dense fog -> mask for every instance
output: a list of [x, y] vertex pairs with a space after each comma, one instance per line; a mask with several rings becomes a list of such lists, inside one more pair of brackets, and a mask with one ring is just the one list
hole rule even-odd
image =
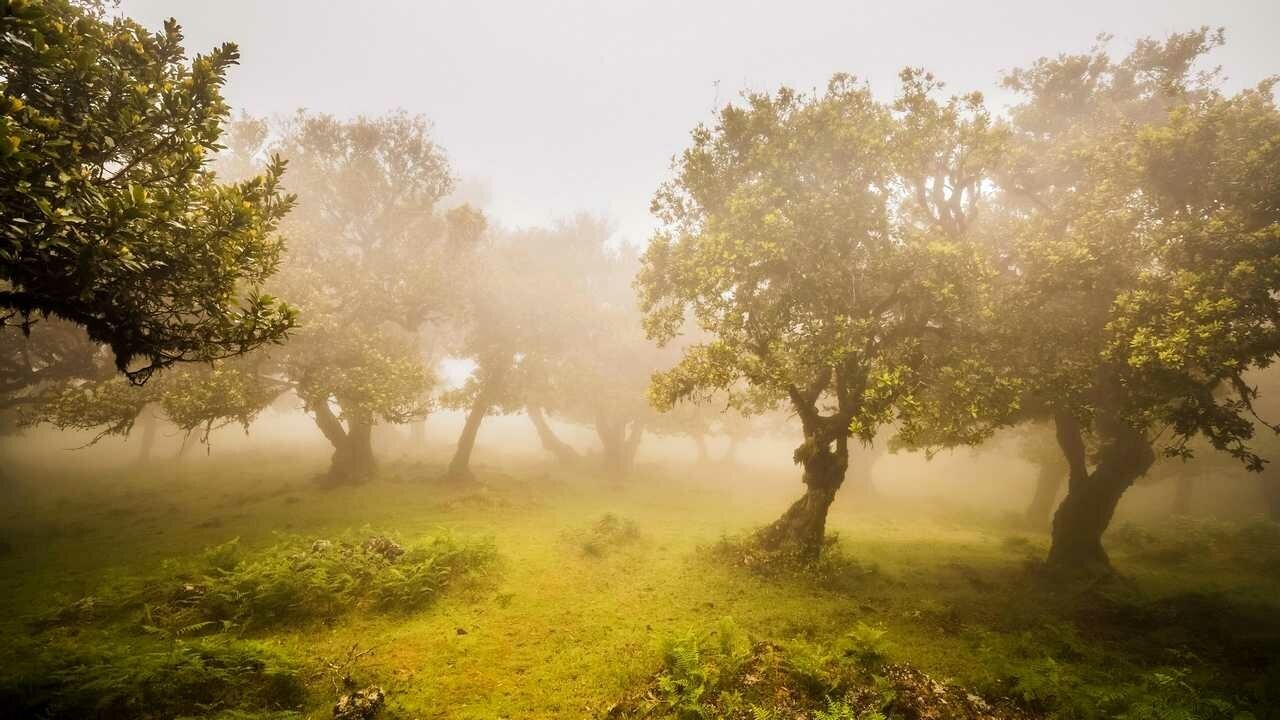
[[1279, 54], [1271, 38], [1280, 16], [1272, 4], [1050, 5], [671, 3], [300, 3], [0, 0], [0, 718], [612, 718], [870, 720], [1084, 718], [1280, 719], [1280, 163]]

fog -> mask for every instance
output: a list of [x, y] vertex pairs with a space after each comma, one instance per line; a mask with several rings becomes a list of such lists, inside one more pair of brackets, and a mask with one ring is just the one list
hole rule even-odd
[[120, 9], [151, 27], [172, 16], [182, 20], [190, 49], [203, 49], [234, 38], [243, 51], [242, 70], [230, 76], [225, 93], [232, 106], [262, 117], [305, 109], [348, 117], [400, 108], [429, 117], [459, 176], [486, 188], [491, 215], [509, 225], [545, 224], [584, 210], [611, 218], [627, 241], [645, 243], [655, 223], [647, 210], [654, 189], [666, 176], [670, 159], [684, 148], [690, 127], [745, 90], [822, 87], [834, 71], [851, 72], [888, 97], [901, 67], [922, 66], [939, 73], [955, 91], [982, 90], [998, 108], [1009, 100], [996, 84], [1000, 73], [1045, 54], [1085, 52], [1101, 32], [1114, 36], [1114, 47], [1126, 48], [1139, 38], [1202, 26], [1229, 28], [1230, 42], [1214, 58], [1228, 70], [1228, 88], [1245, 87], [1276, 71], [1280, 60], [1271, 29], [1280, 23], [1280, 9], [1266, 1], [1123, 3], [1092, 1], [1064, 4], [913, 2], [800, 2], [784, 6], [763, 2], [387, 2], [371, 13], [339, 3], [170, 0], [123, 1]]
[[1280, 3], [397, 2], [0, 0], [0, 719], [367, 720], [541, 718], [724, 720], [1261, 720], [1280, 717], [1280, 57]]

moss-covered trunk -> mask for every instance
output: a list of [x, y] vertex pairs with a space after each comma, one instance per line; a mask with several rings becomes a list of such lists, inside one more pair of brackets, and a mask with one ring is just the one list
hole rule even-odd
[[790, 550], [806, 561], [819, 558], [824, 543], [826, 522], [829, 509], [844, 480], [849, 463], [847, 439], [841, 436], [835, 441], [833, 450], [830, 443], [814, 445], [808, 442], [796, 453], [803, 467], [802, 480], [806, 489], [804, 495], [789, 507], [779, 519], [759, 531], [757, 538], [762, 546], [771, 550]]
[[1033, 496], [1024, 513], [1025, 520], [1029, 526], [1039, 529], [1044, 529], [1050, 525], [1053, 512], [1063, 485], [1066, 479], [1061, 467], [1055, 463], [1039, 463], [1035, 488]]
[[376, 463], [372, 447], [372, 435], [373, 423], [366, 419], [349, 418], [346, 429], [329, 406], [327, 400], [316, 399], [308, 402], [318, 427], [334, 448], [328, 472], [324, 479], [325, 484], [334, 485], [357, 483], [366, 479], [375, 471]]
[[1099, 453], [1096, 467], [1090, 473], [1086, 465], [1083, 440], [1076, 420], [1061, 412], [1056, 419], [1059, 442], [1069, 463], [1068, 492], [1054, 516], [1048, 564], [1051, 568], [1071, 572], [1109, 572], [1112, 566], [1102, 544], [1102, 538], [1125, 491], [1150, 468], [1155, 459], [1153, 450], [1143, 434], [1117, 418], [1100, 417], [1099, 430], [1103, 443]]
[[139, 449], [136, 459], [137, 464], [145, 464], [150, 462], [156, 439], [159, 422], [152, 406], [143, 407], [137, 421], [140, 426]]
[[639, 420], [628, 421], [597, 415], [596, 428], [597, 434], [601, 442], [604, 470], [613, 480], [620, 480], [629, 475], [633, 468], [635, 458], [644, 430], [644, 423]]
[[544, 450], [550, 453], [562, 464], [568, 465], [575, 464], [581, 459], [576, 450], [559, 438], [546, 420], [543, 410], [540, 406], [530, 404], [526, 408], [526, 412], [534, 426]]

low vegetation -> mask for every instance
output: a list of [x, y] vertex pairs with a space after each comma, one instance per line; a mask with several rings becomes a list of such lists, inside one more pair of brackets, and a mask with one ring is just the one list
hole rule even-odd
[[[6, 644], [0, 652], [0, 699], [20, 717], [328, 718], [339, 698], [380, 697], [383, 718], [868, 718], [1266, 718], [1278, 700], [1280, 629], [1274, 577], [1256, 571], [1277, 530], [1271, 523], [1176, 519], [1158, 523], [1121, 522], [1111, 536], [1120, 578], [1064, 589], [1045, 575], [1037, 558], [1049, 538], [979, 513], [957, 512], [903, 522], [891, 505], [874, 512], [836, 505], [820, 569], [758, 549], [751, 529], [772, 504], [785, 505], [787, 484], [775, 476], [734, 475], [760, 491], [725, 510], [731, 522], [707, 513], [709, 495], [675, 471], [638, 467], [636, 482], [619, 489], [592, 474], [485, 473], [482, 504], [472, 487], [403, 482], [403, 476], [432, 473], [413, 464], [387, 466], [381, 479], [346, 491], [304, 486], [309, 466], [272, 465], [237, 489], [242, 464], [203, 460], [200, 478], [171, 483], [121, 470], [79, 505], [59, 501], [53, 488], [27, 493], [0, 579]], [[225, 477], [235, 512], [210, 525], [205, 477]], [[162, 515], [125, 509], [150, 506], [148, 493], [163, 493], [174, 505]], [[364, 527], [350, 527], [351, 501], [358, 493]], [[1175, 546], [1183, 556], [1173, 564], [1156, 550]], [[296, 534], [279, 536], [264, 529], [286, 525]]]

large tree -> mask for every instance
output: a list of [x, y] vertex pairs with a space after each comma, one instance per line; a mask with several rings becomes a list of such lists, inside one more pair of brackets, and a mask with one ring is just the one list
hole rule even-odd
[[335, 450], [327, 479], [334, 483], [359, 481], [373, 470], [372, 428], [377, 422], [404, 423], [424, 416], [434, 377], [422, 358], [422, 335], [448, 319], [461, 290], [461, 272], [485, 224], [481, 214], [463, 205], [444, 212], [440, 206], [454, 185], [445, 156], [431, 138], [426, 120], [399, 112], [384, 117], [344, 120], [301, 112], [274, 127], [246, 119], [237, 132], [237, 157], [253, 159], [266, 148], [290, 159], [289, 189], [299, 194], [298, 206], [288, 225], [293, 244], [275, 283], [297, 301], [306, 321], [289, 344], [282, 348], [271, 371], [288, 382]]
[[[714, 126], [697, 128], [675, 167], [675, 178], [660, 189], [652, 205], [663, 225], [647, 249], [637, 281], [648, 334], [662, 344], [673, 340], [689, 320], [711, 339], [687, 347], [678, 365], [655, 376], [651, 396], [660, 408], [722, 392], [741, 402], [741, 388], [792, 405], [805, 434], [793, 457], [803, 468], [804, 495], [758, 537], [766, 546], [794, 548], [801, 557], [816, 558], [823, 544], [827, 512], [846, 476], [850, 438], [871, 442], [882, 426], [894, 421], [909, 435], [921, 416], [945, 417], [933, 399], [946, 398], [967, 416], [982, 417], [981, 406], [1007, 402], [1006, 389], [972, 354], [971, 323], [986, 317], [987, 269], [967, 240], [988, 171], [999, 155], [1002, 137], [975, 96], [936, 101], [936, 82], [922, 71], [903, 72], [903, 93], [891, 108], [875, 100], [869, 90], [846, 76], [836, 76], [823, 94], [810, 96], [783, 89], [774, 94], [753, 94], [721, 111]], [[981, 423], [967, 422], [948, 429], [975, 441], [987, 432]]]
[[1051, 414], [1068, 468], [1068, 493], [1054, 516], [1050, 565], [1072, 571], [1110, 568], [1101, 539], [1125, 490], [1150, 468], [1159, 451], [1186, 456], [1196, 434], [1256, 470], [1264, 465], [1249, 443], [1256, 427], [1252, 413], [1258, 391], [1245, 380], [1249, 368], [1269, 365], [1280, 350], [1280, 175], [1280, 117], [1273, 100], [1273, 79], [1229, 97], [1220, 91], [1216, 72], [1198, 72], [1196, 62], [1221, 41], [1221, 34], [1206, 29], [1139, 43], [1127, 57], [1113, 61], [1102, 48], [1085, 55], [1044, 59], [1010, 74], [1005, 83], [1024, 97], [1011, 113], [1014, 152], [999, 181], [1005, 203], [1002, 256], [1009, 280], [1002, 302], [1003, 343], [992, 344], [997, 354], [1020, 361], [1028, 391], [1024, 404]]
[[[45, 2], [5, 3], [0, 10], [0, 324], [28, 330], [42, 318], [55, 317], [83, 327], [93, 341], [110, 347], [116, 369], [141, 384], [156, 370], [180, 361], [207, 361], [236, 355], [282, 339], [295, 322], [294, 310], [260, 289], [276, 269], [284, 246], [276, 228], [293, 203], [279, 186], [284, 164], [274, 159], [257, 175], [235, 183], [220, 183], [206, 163], [219, 148], [228, 109], [220, 93], [229, 68], [238, 62], [237, 47], [228, 43], [188, 61], [179, 26], [171, 20], [155, 33], [126, 18], [108, 19], [99, 3], [51, 0]], [[31, 366], [30, 376], [57, 368], [56, 364]]]
[[63, 427], [97, 428], [110, 434], [128, 434], [141, 409], [154, 402], [178, 427], [207, 429], [233, 420], [244, 424], [285, 391], [298, 397], [334, 450], [326, 482], [356, 482], [374, 471], [373, 426], [379, 422], [403, 423], [423, 416], [434, 376], [423, 360], [422, 335], [446, 317], [459, 286], [448, 270], [466, 259], [484, 220], [466, 206], [442, 212], [437, 207], [452, 185], [443, 153], [430, 140], [424, 120], [402, 114], [344, 121], [300, 113], [276, 125], [246, 117], [233, 124], [218, 169], [228, 177], [257, 172], [259, 159], [272, 151], [292, 157], [291, 188], [301, 197], [287, 227], [294, 242], [271, 286], [297, 299], [303, 321], [286, 344], [254, 352], [235, 362], [220, 363], [138, 391], [133, 400], [104, 409], [96, 400], [122, 391], [110, 385], [73, 380], [50, 395], [55, 402], [31, 415]]

